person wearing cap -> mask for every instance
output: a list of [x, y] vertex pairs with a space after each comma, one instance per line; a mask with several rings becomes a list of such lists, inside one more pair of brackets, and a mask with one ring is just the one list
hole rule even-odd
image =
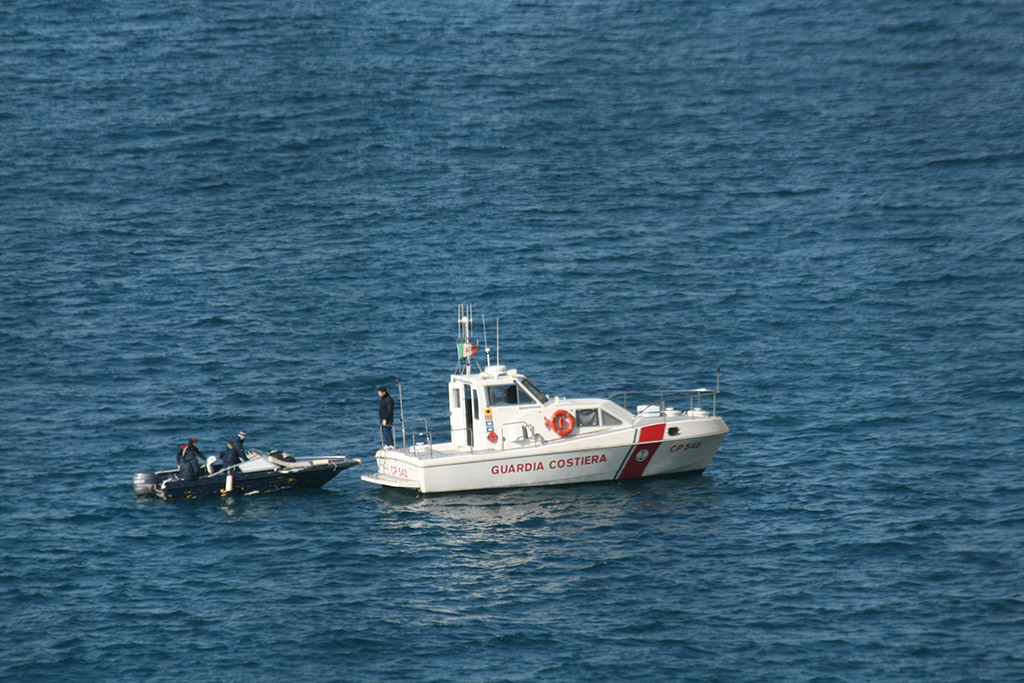
[[246, 460], [244, 452], [244, 442], [247, 436], [245, 431], [240, 431], [237, 436], [232, 438], [227, 444], [227, 448], [222, 457], [223, 464], [224, 468], [230, 467]]
[[384, 386], [378, 388], [378, 394], [380, 398], [379, 413], [379, 419], [382, 441], [384, 448], [393, 448], [394, 444], [393, 437], [393, 428], [394, 402]]
[[202, 467], [201, 461], [205, 458], [196, 446], [196, 438], [189, 438], [189, 442], [178, 449], [177, 457], [178, 469], [178, 478], [187, 481], [191, 481], [197, 478], [200, 474]]

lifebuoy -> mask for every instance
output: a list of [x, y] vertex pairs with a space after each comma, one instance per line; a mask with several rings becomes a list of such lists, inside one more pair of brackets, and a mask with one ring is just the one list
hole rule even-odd
[[564, 437], [570, 434], [573, 430], [575, 426], [575, 421], [573, 416], [566, 410], [558, 410], [550, 417], [550, 428], [560, 436]]
[[489, 441], [493, 443], [497, 441], [498, 439], [498, 435], [494, 432], [489, 432], [487, 437]]

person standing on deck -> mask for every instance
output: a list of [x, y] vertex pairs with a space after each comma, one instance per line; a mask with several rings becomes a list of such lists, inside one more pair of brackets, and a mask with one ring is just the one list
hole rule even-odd
[[227, 448], [222, 457], [223, 464], [224, 468], [237, 464], [246, 460], [244, 452], [244, 442], [247, 435], [245, 431], [240, 431], [237, 436], [232, 438], [227, 444]]
[[394, 448], [393, 431], [394, 401], [383, 385], [378, 390], [378, 394], [380, 398], [379, 415], [381, 434], [383, 445], [385, 449]]

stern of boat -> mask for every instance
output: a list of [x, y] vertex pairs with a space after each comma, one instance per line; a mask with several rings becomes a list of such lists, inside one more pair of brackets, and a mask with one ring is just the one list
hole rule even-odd
[[382, 448], [376, 452], [375, 457], [378, 467], [375, 473], [362, 475], [361, 479], [366, 482], [390, 487], [420, 490], [422, 485], [422, 469], [415, 459], [400, 449], [386, 449]]

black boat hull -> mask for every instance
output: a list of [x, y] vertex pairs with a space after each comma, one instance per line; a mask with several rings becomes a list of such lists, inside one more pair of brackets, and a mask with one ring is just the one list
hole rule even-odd
[[199, 498], [227, 495], [254, 495], [289, 490], [322, 487], [344, 469], [360, 464], [360, 460], [346, 460], [278, 470], [262, 470], [251, 472], [235, 472], [231, 475], [230, 490], [228, 490], [228, 475], [222, 471], [190, 481], [182, 481], [176, 477], [176, 471], [160, 472], [155, 473], [155, 481], [148, 488], [148, 494], [167, 500]]

